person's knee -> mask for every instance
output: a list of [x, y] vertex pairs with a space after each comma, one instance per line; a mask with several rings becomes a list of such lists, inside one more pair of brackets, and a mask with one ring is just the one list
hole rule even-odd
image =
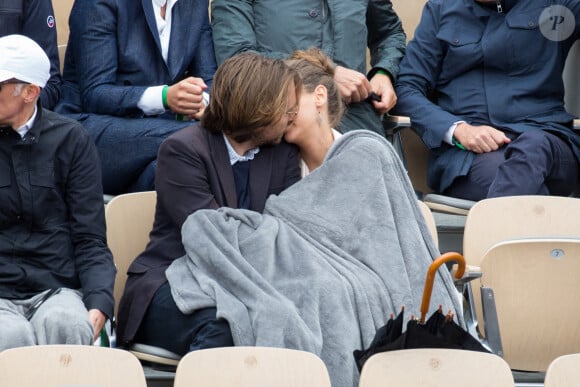
[[57, 307], [51, 309], [50, 313], [43, 314], [34, 325], [37, 330], [36, 334], [38, 338], [39, 344], [91, 344], [94, 335], [93, 328], [88, 318], [88, 312], [79, 310], [74, 308]]
[[0, 317], [0, 351], [11, 348], [34, 345], [36, 344], [35, 334], [32, 327], [29, 322], [24, 319], [11, 319], [13, 318], [6, 319]]
[[549, 132], [542, 130], [530, 130], [520, 134], [507, 149], [508, 154], [507, 155], [509, 158], [509, 153], [515, 149], [519, 149], [525, 152], [536, 152], [541, 151], [548, 154], [552, 153], [552, 144], [556, 141], [562, 141], [560, 138]]
[[217, 318], [206, 323], [197, 333], [193, 339], [189, 349], [189, 351], [212, 348], [233, 346], [234, 344], [231, 330], [228, 322], [225, 319]]

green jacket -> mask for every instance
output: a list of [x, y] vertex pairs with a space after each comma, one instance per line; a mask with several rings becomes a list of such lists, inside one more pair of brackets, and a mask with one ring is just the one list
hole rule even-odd
[[388, 71], [394, 81], [398, 73], [398, 67], [405, 51], [405, 37], [400, 20], [392, 8], [391, 0], [264, 0], [259, 1], [247, 0], [212, 0], [212, 26], [215, 51], [218, 64], [237, 53], [245, 51], [255, 51], [271, 57], [284, 58], [297, 49], [306, 49], [312, 46], [320, 47], [337, 64], [365, 74], [367, 69], [366, 62], [366, 48], [370, 48], [371, 58], [371, 69], [368, 75], [370, 79], [378, 68]]

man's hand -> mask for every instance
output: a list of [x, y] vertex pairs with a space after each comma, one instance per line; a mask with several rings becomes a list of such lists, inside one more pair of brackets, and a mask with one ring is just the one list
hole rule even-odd
[[377, 95], [381, 96], [381, 101], [374, 101], [372, 102], [375, 109], [381, 114], [383, 114], [387, 112], [396, 104], [397, 100], [396, 94], [390, 78], [386, 75], [382, 74], [375, 74], [372, 78], [370, 82], [372, 89]]
[[171, 111], [186, 116], [194, 116], [200, 112], [204, 107], [202, 93], [207, 87], [203, 80], [199, 78], [189, 77], [169, 87], [167, 91], [167, 103]]
[[347, 104], [365, 100], [369, 95], [372, 89], [370, 83], [364, 74], [358, 72], [338, 65], [335, 69], [334, 79], [343, 98]]
[[92, 309], [88, 311], [89, 315], [89, 319], [94, 331], [94, 339], [92, 340], [97, 340], [104, 325], [107, 319], [107, 317], [100, 310], [96, 309]]
[[476, 153], [485, 153], [495, 151], [505, 144], [509, 143], [510, 139], [501, 131], [489, 126], [473, 126], [466, 123], [459, 123], [454, 132], [454, 136], [466, 149]]

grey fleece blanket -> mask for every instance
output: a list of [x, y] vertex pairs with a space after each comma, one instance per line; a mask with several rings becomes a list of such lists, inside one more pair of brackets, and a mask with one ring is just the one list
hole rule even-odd
[[[392, 147], [384, 138], [367, 131], [353, 131], [342, 136], [330, 150], [322, 166], [278, 196], [269, 197], [263, 214], [241, 209], [200, 210], [188, 217], [182, 229], [183, 241], [187, 255], [175, 261], [166, 272], [175, 301], [182, 312], [189, 313], [202, 307], [217, 306], [218, 315], [229, 322], [236, 345], [285, 347], [306, 350], [319, 355], [327, 366], [334, 387], [352, 387], [358, 384], [358, 374], [351, 351], [368, 346], [378, 328], [385, 324], [391, 313], [397, 314], [404, 305], [406, 315], [418, 315], [427, 268], [438, 252], [425, 224], [408, 177]], [[453, 310], [462, 321], [460, 303], [448, 270], [441, 269], [435, 283], [429, 315], [442, 303], [444, 310]]]

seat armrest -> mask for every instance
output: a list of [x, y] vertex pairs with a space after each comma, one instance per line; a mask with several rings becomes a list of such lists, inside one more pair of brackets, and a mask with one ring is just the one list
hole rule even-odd
[[411, 126], [411, 122], [409, 117], [405, 116], [385, 115], [383, 118], [383, 126], [386, 131], [396, 132], [401, 129], [406, 128]]
[[177, 354], [162, 348], [148, 345], [144, 344], [136, 343], [131, 346], [128, 350], [136, 356], [140, 360], [156, 364], [159, 364], [172, 367], [176, 367], [181, 357]]
[[493, 353], [503, 357], [503, 350], [495, 301], [493, 289], [488, 287], [482, 286], [481, 289], [482, 309], [484, 324], [485, 335], [487, 344]]
[[463, 285], [476, 279], [481, 278], [483, 273], [479, 267], [471, 265], [467, 265], [465, 271], [464, 275], [459, 279], [455, 279], [455, 273], [457, 270], [458, 265], [454, 265], [451, 270], [452, 277], [453, 275], [455, 285]]
[[467, 215], [468, 211], [477, 202], [452, 197], [438, 194], [427, 194], [423, 196], [423, 201], [432, 211], [460, 215]]

